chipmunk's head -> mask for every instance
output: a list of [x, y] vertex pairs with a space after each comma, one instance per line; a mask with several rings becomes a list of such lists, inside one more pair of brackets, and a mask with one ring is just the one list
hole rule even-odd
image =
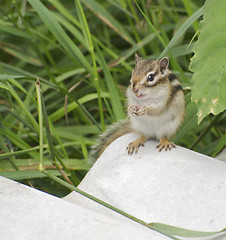
[[132, 92], [136, 95], [137, 98], [145, 98], [145, 96], [164, 94], [170, 93], [170, 84], [168, 79], [167, 79], [169, 60], [166, 56], [158, 60], [145, 60], [141, 58], [138, 54], [135, 54], [135, 60], [136, 64], [134, 70], [132, 71], [131, 80], [130, 78], [131, 88]]

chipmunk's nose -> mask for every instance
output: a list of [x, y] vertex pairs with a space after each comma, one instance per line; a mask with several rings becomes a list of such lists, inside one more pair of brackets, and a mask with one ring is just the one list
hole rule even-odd
[[135, 84], [133, 84], [132, 87], [132, 91], [135, 93], [137, 93], [139, 90], [138, 86], [137, 88]]

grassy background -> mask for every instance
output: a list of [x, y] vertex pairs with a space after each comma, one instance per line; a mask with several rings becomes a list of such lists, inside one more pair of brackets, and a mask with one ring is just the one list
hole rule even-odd
[[[225, 114], [205, 118], [199, 126], [197, 122], [197, 107], [191, 100], [191, 81], [192, 74], [188, 69], [194, 43], [196, 41], [199, 27], [197, 20], [193, 21], [194, 17], [201, 19], [204, 0], [193, 1], [189, 0], [154, 1], [146, 0], [135, 1], [125, 0], [109, 1], [85, 0], [51, 0], [47, 1], [25, 0], [12, 1], [4, 0], [1, 2], [0, 21], [0, 134], [0, 175], [25, 183], [58, 196], [64, 196], [69, 190], [51, 180], [39, 171], [40, 153], [43, 160], [43, 167], [53, 175], [60, 176], [76, 186], [84, 176], [89, 167], [87, 160], [88, 153], [90, 146], [94, 144], [96, 136], [100, 133], [110, 124], [125, 117], [125, 92], [134, 64], [134, 53], [138, 53], [143, 57], [150, 59], [157, 58], [162, 55], [170, 56], [170, 68], [179, 78], [185, 91], [187, 108], [184, 124], [174, 139], [175, 143], [185, 147], [214, 157], [222, 148], [221, 140], [224, 134]], [[48, 119], [41, 126], [38, 118], [38, 105], [36, 89], [36, 82], [38, 78], [41, 83], [41, 90]], [[40, 145], [40, 130], [43, 130], [43, 141]], [[51, 136], [45, 129], [48, 121]], [[52, 160], [56, 162], [53, 167]], [[42, 109], [41, 113], [46, 114]]]

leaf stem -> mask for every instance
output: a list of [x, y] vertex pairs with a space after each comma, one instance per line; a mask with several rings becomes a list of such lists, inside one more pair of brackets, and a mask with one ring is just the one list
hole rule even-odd
[[39, 153], [40, 157], [39, 168], [41, 171], [43, 168], [43, 120], [42, 107], [41, 94], [40, 83], [39, 79], [37, 79], [36, 86], [37, 99], [38, 105], [38, 111], [39, 127]]

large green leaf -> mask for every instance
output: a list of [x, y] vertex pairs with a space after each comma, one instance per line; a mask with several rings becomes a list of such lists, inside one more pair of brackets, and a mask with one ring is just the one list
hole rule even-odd
[[204, 6], [204, 20], [200, 24], [200, 35], [198, 40], [193, 49], [195, 54], [191, 60], [190, 70], [194, 72], [192, 80], [193, 85], [192, 92], [192, 101], [196, 102], [198, 109], [198, 122], [200, 123], [204, 117], [210, 113], [216, 115], [225, 110], [226, 108], [226, 96], [225, 92], [226, 86], [226, 49], [225, 45], [226, 35], [226, 19], [225, 15], [226, 11], [226, 0], [207, 0]]

